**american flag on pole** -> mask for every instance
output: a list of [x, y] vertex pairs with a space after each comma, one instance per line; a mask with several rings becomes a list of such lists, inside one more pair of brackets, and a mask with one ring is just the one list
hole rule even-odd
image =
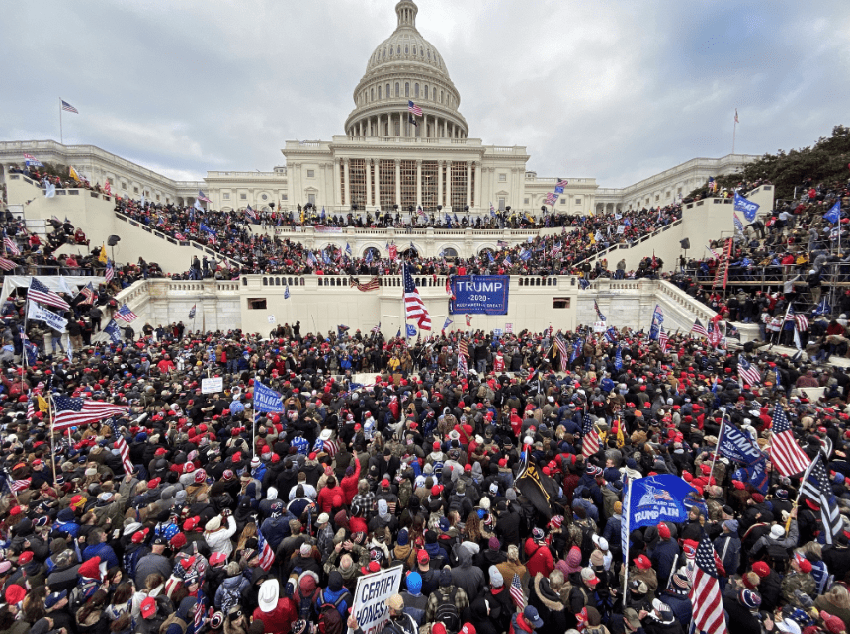
[[85, 298], [79, 303], [85, 305], [93, 305], [95, 297], [95, 295], [92, 283], [89, 283], [84, 287], [80, 290], [80, 294]]
[[28, 478], [21, 480], [13, 480], [9, 481], [9, 486], [12, 493], [16, 494], [21, 491], [28, 489], [31, 485], [32, 481], [32, 478]]
[[562, 337], [556, 336], [554, 341], [559, 353], [560, 357], [560, 368], [561, 372], [565, 372], [567, 368], [569, 357], [566, 341]]
[[203, 202], [210, 203], [211, 201], [204, 193], [203, 191], [199, 191], [197, 198], [199, 200]]
[[118, 450], [126, 473], [130, 473], [133, 469], [133, 465], [129, 457], [129, 449], [126, 440], [121, 432], [117, 429], [117, 425], [114, 419], [109, 419], [106, 424], [112, 429], [112, 433], [114, 440], [114, 448]]
[[568, 180], [564, 179], [559, 179], [556, 183], [556, 187], [560, 187], [562, 188], [567, 186], [568, 184]]
[[468, 343], [467, 341], [462, 339], [459, 344], [459, 353], [464, 356], [469, 356]]
[[826, 544], [833, 544], [835, 539], [842, 531], [843, 524], [841, 518], [835, 496], [832, 491], [824, 463], [822, 454], [818, 454], [814, 461], [810, 463], [801, 486], [801, 494], [815, 503], [820, 507], [821, 521], [823, 525]]
[[245, 215], [251, 219], [252, 220], [257, 220], [257, 216], [256, 212], [252, 209], [250, 205], [248, 205], [245, 211]]
[[546, 204], [550, 205], [554, 205], [554, 204], [558, 197], [554, 192], [550, 192], [547, 196], [545, 200]]
[[719, 572], [716, 563], [715, 550], [709, 538], [705, 535], [696, 550], [693, 557], [695, 565], [693, 573], [693, 584], [689, 595], [693, 608], [693, 621], [696, 631], [711, 632], [711, 634], [724, 634], [728, 632], [725, 621], [719, 579]]
[[690, 332], [701, 336], [708, 337], [708, 332], [705, 326], [701, 323], [699, 319], [696, 319], [694, 324]]
[[60, 99], [61, 105], [61, 110], [67, 111], [72, 113], [79, 114], [79, 111], [74, 107], [72, 105], [65, 101]]
[[259, 553], [259, 566], [265, 571], [269, 571], [274, 562], [275, 556], [273, 550], [264, 537], [258, 526], [257, 531], [257, 543], [258, 541], [257, 549]]
[[115, 317], [129, 323], [137, 318], [137, 317], [129, 308], [126, 303], [121, 306], [121, 308], [115, 313]]
[[111, 260], [108, 260], [105, 272], [105, 283], [108, 284], [111, 282], [114, 277], [114, 266]]
[[409, 100], [408, 103], [408, 111], [414, 115], [419, 117], [423, 116], [422, 109], [413, 102]]
[[11, 271], [15, 269], [17, 265], [15, 262], [10, 260], [6, 258], [0, 257], [0, 268], [6, 271]]
[[516, 606], [524, 610], [526, 606], [526, 601], [520, 580], [519, 575], [515, 572], [510, 588], [510, 594], [513, 601]]
[[741, 379], [747, 384], [751, 386], [756, 386], [760, 384], [761, 380], [761, 376], [757, 368], [743, 357], [743, 355], [739, 355], [738, 360], [738, 373]]
[[405, 264], [403, 267], [403, 273], [405, 317], [407, 319], [416, 319], [420, 329], [425, 330], [431, 330], [431, 322], [429, 314], [419, 294], [416, 286], [411, 274], [409, 265]]
[[39, 280], [34, 277], [32, 277], [27, 297], [29, 299], [48, 306], [51, 306], [65, 310], [70, 310], [70, 305], [56, 293], [50, 290]]
[[4, 237], [3, 242], [5, 247], [7, 251], [13, 255], [20, 255], [21, 251], [13, 239], [8, 236], [4, 229], [3, 235]]
[[798, 331], [801, 332], [808, 330], [809, 324], [808, 318], [803, 314], [797, 314], [792, 304], [789, 307], [784, 321], [793, 321]]
[[590, 456], [598, 452], [600, 447], [600, 441], [598, 433], [593, 425], [593, 420], [589, 412], [585, 412], [582, 431], [583, 436], [582, 441], [582, 454], [586, 461]]
[[658, 342], [660, 347], [663, 353], [665, 351], [667, 346], [669, 337], [667, 333], [663, 330], [663, 326], [659, 332]]
[[82, 398], [72, 398], [62, 395], [58, 395], [53, 398], [55, 414], [53, 426], [54, 430], [58, 430], [99, 421], [110, 416], [124, 416], [129, 411], [127, 407], [104, 402], [86, 400]]
[[778, 403], [774, 410], [771, 429], [772, 435], [768, 452], [774, 465], [781, 475], [788, 477], [795, 475], [807, 470], [810, 465], [810, 460], [805, 452], [800, 447], [795, 438], [784, 409]]

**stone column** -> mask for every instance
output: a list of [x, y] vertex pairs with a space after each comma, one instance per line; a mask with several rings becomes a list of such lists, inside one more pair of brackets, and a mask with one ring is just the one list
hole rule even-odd
[[472, 161], [467, 161], [467, 181], [466, 202], [466, 206], [471, 207], [472, 203], [472, 184], [471, 180], [472, 170]]
[[445, 186], [446, 196], [446, 210], [451, 211], [452, 206], [451, 193], [452, 193], [451, 172], [452, 161], [446, 161], [446, 182]]
[[422, 203], [422, 159], [417, 159], [416, 164], [416, 201], [417, 209]]
[[475, 206], [479, 209], [489, 210], [489, 206], [482, 200], [481, 165], [480, 161], [474, 162], [475, 176], [474, 200]]
[[350, 173], [349, 170], [349, 158], [343, 158], [344, 176], [345, 189], [344, 204], [346, 210], [350, 209], [351, 205]]
[[443, 202], [443, 169], [446, 161], [438, 160], [438, 169], [437, 173], [438, 179], [438, 193], [437, 204], [442, 206]]
[[333, 199], [335, 207], [340, 207], [343, 203], [340, 192], [341, 192], [340, 185], [341, 181], [340, 158], [336, 157], [335, 156], [333, 164]]
[[395, 169], [395, 204], [401, 207], [400, 194], [400, 159], [396, 158], [394, 161]]
[[366, 173], [366, 198], [364, 206], [368, 208], [371, 203], [371, 193], [372, 189], [371, 184], [371, 167], [372, 159], [366, 159], [365, 163]]
[[377, 207], [381, 209], [380, 184], [380, 159], [375, 159], [375, 202]]

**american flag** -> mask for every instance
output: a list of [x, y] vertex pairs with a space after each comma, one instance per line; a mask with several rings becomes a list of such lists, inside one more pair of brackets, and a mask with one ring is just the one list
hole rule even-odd
[[108, 284], [111, 282], [114, 277], [114, 266], [111, 260], [108, 260], [105, 272], [105, 283]]
[[32, 482], [32, 478], [28, 478], [21, 480], [13, 480], [9, 482], [9, 486], [12, 493], [15, 494], [21, 491], [25, 490], [29, 488]]
[[658, 340], [659, 345], [663, 353], [665, 351], [667, 346], [669, 337], [667, 333], [661, 328], [660, 328]]
[[497, 247], [500, 248], [504, 248], [508, 247], [508, 242], [503, 240], [497, 240]]
[[70, 305], [56, 293], [50, 290], [39, 280], [34, 277], [31, 280], [27, 298], [48, 306], [51, 306], [65, 310], [70, 310]]
[[130, 473], [133, 469], [133, 465], [129, 457], [129, 449], [126, 440], [121, 432], [117, 429], [117, 425], [114, 419], [109, 419], [106, 424], [112, 429], [112, 433], [114, 440], [114, 447], [119, 451], [125, 471], [125, 473]]
[[556, 187], [565, 187], [568, 185], [568, 181], [564, 179], [559, 179], [556, 184]]
[[583, 436], [582, 443], [582, 454], [585, 459], [599, 451], [600, 441], [598, 433], [593, 425], [593, 420], [589, 412], [585, 412], [582, 431]]
[[61, 110], [67, 111], [72, 113], [79, 114], [78, 110], [67, 102], [63, 100], [60, 99], [61, 105]]
[[204, 625], [207, 619], [207, 612], [206, 607], [205, 594], [202, 589], [203, 583], [203, 578], [199, 578], [199, 588], [196, 603], [194, 607], [194, 621], [193, 619], [194, 632], [200, 632]]
[[560, 252], [562, 248], [562, 246], [560, 242], [556, 243], [553, 243], [552, 250], [552, 256], [554, 256]]
[[466, 377], [468, 374], [468, 363], [466, 357], [461, 353], [458, 357], [458, 375]]
[[408, 111], [414, 115], [420, 117], [424, 115], [420, 107], [413, 103], [410, 99], [408, 102]]
[[559, 197], [554, 193], [552, 192], [548, 194], [545, 200], [546, 204], [553, 205], [557, 199]]
[[257, 215], [255, 211], [252, 209], [250, 205], [248, 205], [245, 211], [245, 215], [249, 217], [250, 219], [255, 220], [257, 219]]
[[111, 195], [111, 184], [108, 179], [107, 181], [106, 179], [104, 186], [104, 191], [107, 195]]
[[606, 321], [605, 317], [601, 312], [599, 308], [598, 304], [596, 300], [594, 300], [594, 309], [597, 315], [597, 316], [600, 321]]
[[428, 216], [426, 212], [425, 213], [421, 206], [422, 205], [418, 206], [417, 211], [418, 215], [423, 218], [427, 221], [428, 220]]
[[371, 332], [376, 334], [380, 332], [381, 328], [381, 323], [379, 322], [376, 326], [371, 329]]
[[350, 287], [355, 287], [362, 292], [366, 292], [376, 290], [380, 287], [380, 282], [378, 277], [374, 275], [368, 282], [364, 284], [360, 283], [358, 279], [351, 276], [349, 282]]
[[843, 525], [836, 500], [831, 488], [826, 468], [824, 466], [822, 453], [818, 455], [810, 465], [804, 477], [801, 488], [801, 494], [815, 502], [820, 507], [821, 519], [824, 529], [825, 544], [833, 544], [835, 539], [842, 531]]
[[123, 416], [127, 414], [129, 408], [109, 403], [87, 400], [80, 398], [72, 398], [62, 395], [58, 395], [53, 398], [55, 413], [53, 426], [55, 430], [96, 422], [111, 416]]
[[744, 227], [741, 221], [735, 212], [733, 212], [733, 222], [735, 230], [741, 233], [744, 233]]
[[80, 294], [85, 298], [79, 303], [84, 305], [86, 304], [93, 305], [95, 297], [95, 295], [92, 283], [89, 283], [84, 287], [80, 290]]
[[805, 471], [809, 466], [810, 460], [797, 443], [785, 412], [783, 408], [777, 404], [774, 411], [772, 422], [772, 435], [769, 450], [769, 454], [777, 470], [784, 476], [789, 477]]
[[137, 318], [137, 317], [129, 308], [125, 302], [119, 309], [115, 314], [115, 317], [129, 323]]
[[704, 325], [700, 321], [699, 319], [696, 319], [694, 324], [690, 332], [694, 333], [701, 336], [708, 337], [708, 332]]
[[21, 251], [13, 239], [8, 236], [5, 229], [3, 233], [4, 238], [3, 242], [5, 247], [7, 251], [13, 255], [20, 255]]
[[566, 341], [562, 337], [557, 336], [554, 341], [560, 355], [560, 369], [563, 373], [566, 371], [569, 359]]
[[526, 601], [518, 573], [515, 573], [511, 582], [510, 593], [512, 599], [516, 606], [523, 610], [526, 606]]
[[258, 541], [257, 549], [259, 553], [259, 566], [265, 571], [269, 571], [273, 563], [275, 558], [273, 550], [264, 537], [258, 526], [257, 531], [257, 543]]
[[409, 265], [404, 264], [402, 273], [404, 288], [405, 319], [416, 319], [420, 329], [425, 330], [431, 330], [431, 322], [429, 314], [419, 294], [411, 274]]
[[747, 361], [742, 355], [739, 355], [738, 360], [738, 373], [741, 379], [747, 384], [751, 386], [756, 386], [760, 384], [761, 376], [756, 366]]
[[794, 321], [796, 327], [799, 332], [803, 332], [808, 330], [809, 324], [808, 318], [803, 314], [797, 314], [792, 304], [789, 307], [784, 321]]
[[1, 257], [0, 258], [0, 268], [6, 271], [11, 271], [15, 269], [17, 265], [14, 261]]
[[715, 550], [709, 538], [705, 535], [696, 550], [694, 556], [693, 584], [689, 594], [693, 609], [693, 622], [696, 630], [718, 634], [724, 634], [728, 631], [725, 623], [719, 579], [719, 572], [716, 562]]
[[203, 202], [209, 203], [212, 201], [201, 191], [199, 191], [197, 198], [199, 200]]
[[468, 342], [465, 340], [461, 340], [459, 344], [459, 352], [460, 354], [469, 357]]

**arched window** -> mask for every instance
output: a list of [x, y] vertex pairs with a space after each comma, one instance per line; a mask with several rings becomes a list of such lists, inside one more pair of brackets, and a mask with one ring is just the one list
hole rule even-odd
[[424, 54], [422, 47], [420, 47], [419, 52], [421, 58], [422, 56], [423, 58]]
[[391, 46], [389, 49], [389, 55], [392, 56], [393, 54], [393, 50]]
[[409, 87], [409, 83], [406, 82], [405, 85], [405, 95], [404, 95], [407, 99], [410, 95], [409, 94], [410, 92]]
[[382, 87], [380, 86], [378, 86], [378, 99], [381, 100], [382, 98]]
[[429, 94], [428, 85], [425, 85], [424, 88], [424, 96], [425, 100], [427, 100], [429, 96]]
[[441, 89], [440, 94], [440, 102], [442, 105], [444, 98], [444, 93]]
[[400, 96], [400, 86], [398, 82], [396, 82], [395, 85], [395, 96], [398, 97]]
[[405, 55], [409, 54], [408, 53], [408, 47], [406, 44], [405, 49]]
[[431, 59], [431, 53], [430, 48], [427, 52], [427, 57], [430, 62]]
[[374, 101], [375, 97], [375, 92], [373, 87], [371, 90], [371, 100]]
[[400, 55], [401, 55], [401, 47], [399, 44], [397, 47], [397, 54]]
[[387, 98], [390, 98], [391, 94], [390, 89], [390, 85], [388, 82], [385, 87], [385, 93]]
[[420, 84], [416, 83], [414, 85], [414, 94], [415, 98], [418, 98], [419, 96], [419, 85]]

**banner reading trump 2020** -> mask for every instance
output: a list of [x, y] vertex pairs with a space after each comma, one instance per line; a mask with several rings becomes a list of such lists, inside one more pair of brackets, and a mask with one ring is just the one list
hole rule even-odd
[[356, 618], [359, 626], [365, 634], [374, 634], [382, 629], [383, 624], [390, 617], [385, 601], [399, 590], [403, 566], [396, 566], [380, 572], [359, 577], [357, 582], [352, 613]]
[[450, 301], [450, 314], [488, 315], [507, 315], [508, 309], [509, 276], [488, 276], [468, 275], [466, 276], [454, 276], [451, 280], [452, 293], [456, 299]]

